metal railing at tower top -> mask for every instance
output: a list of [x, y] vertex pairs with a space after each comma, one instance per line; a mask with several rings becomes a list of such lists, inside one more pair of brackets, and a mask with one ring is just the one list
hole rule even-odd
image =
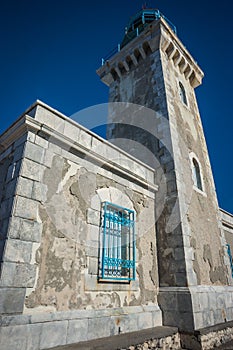
[[102, 65], [103, 65], [112, 57], [118, 52], [132, 40], [141, 34], [141, 33], [147, 26], [150, 23], [161, 18], [163, 18], [168, 24], [171, 28], [175, 34], [177, 34], [177, 30], [174, 24], [165, 16], [157, 9], [144, 9], [139, 12], [130, 18], [128, 25], [125, 29], [125, 35], [121, 43], [122, 44], [119, 44], [112, 50], [103, 58], [102, 59]]

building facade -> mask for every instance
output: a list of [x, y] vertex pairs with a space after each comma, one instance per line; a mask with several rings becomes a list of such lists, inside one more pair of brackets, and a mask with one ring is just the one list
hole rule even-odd
[[[1, 349], [41, 350], [161, 326], [178, 326], [184, 344], [194, 349], [202, 347], [200, 339], [191, 340], [196, 331], [221, 324], [225, 329], [233, 319], [233, 293], [231, 263], [233, 216], [219, 209], [212, 173], [194, 90], [201, 82], [203, 73], [177, 36], [171, 23], [156, 10], [143, 10], [132, 19], [119, 51], [112, 57], [104, 61], [97, 73], [110, 90], [109, 116], [106, 141], [40, 101], [31, 106], [15, 123], [0, 136], [0, 240], [1, 274], [0, 279]], [[214, 331], [213, 339], [221, 337]]]

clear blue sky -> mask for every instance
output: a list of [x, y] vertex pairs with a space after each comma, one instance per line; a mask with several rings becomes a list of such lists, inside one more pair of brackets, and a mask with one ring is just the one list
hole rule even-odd
[[[101, 63], [101, 58], [120, 42], [124, 34], [124, 29], [130, 16], [142, 8], [143, 0], [91, 0], [87, 1], [71, 0], [62, 1], [58, 0], [9, 0], [1, 2], [0, 23], [0, 41], [1, 45], [0, 66], [0, 133], [4, 131], [25, 109], [37, 99], [41, 100], [69, 116], [81, 109], [108, 101], [108, 88], [100, 82], [95, 72]], [[219, 4], [208, 0], [189, 1], [185, 0], [173, 0], [151, 1], [146, 2], [152, 7], [159, 8], [177, 27], [178, 35], [205, 73], [203, 84], [196, 91], [210, 155], [220, 206], [226, 210], [233, 212], [233, 118], [232, 114], [233, 96], [232, 90], [233, 72], [233, 22], [232, 18], [233, 6], [232, 1], [222, 0]]]

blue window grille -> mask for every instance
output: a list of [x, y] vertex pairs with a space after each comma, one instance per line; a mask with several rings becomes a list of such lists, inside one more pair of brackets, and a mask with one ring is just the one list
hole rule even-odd
[[227, 246], [227, 250], [229, 257], [231, 270], [232, 274], [232, 279], [233, 277], [233, 260], [231, 252], [230, 245], [229, 244], [225, 245]]
[[135, 237], [135, 215], [134, 211], [116, 205], [105, 201], [102, 205], [102, 228], [101, 232], [102, 236], [102, 243], [100, 261], [100, 270], [99, 277], [104, 280], [127, 281], [135, 280], [136, 273], [135, 254], [136, 256]]

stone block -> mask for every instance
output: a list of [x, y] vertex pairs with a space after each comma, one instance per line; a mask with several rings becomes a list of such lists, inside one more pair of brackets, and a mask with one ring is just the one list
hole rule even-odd
[[153, 323], [152, 314], [151, 312], [144, 312], [137, 314], [137, 317], [138, 329], [142, 329], [151, 328], [153, 327]]
[[47, 198], [47, 186], [44, 184], [36, 182], [34, 182], [32, 190], [32, 194], [31, 195], [32, 199], [34, 199], [41, 202], [45, 202]]
[[86, 255], [89, 256], [94, 257], [98, 257], [99, 252], [99, 248], [97, 243], [95, 246], [93, 246], [88, 244], [85, 248]]
[[18, 196], [17, 195], [14, 211], [14, 215], [25, 219], [32, 220], [36, 221], [38, 217], [38, 202], [35, 201], [24, 197]]
[[111, 202], [110, 192], [109, 188], [101, 188], [97, 190], [97, 192], [101, 202], [106, 202], [104, 201]]
[[196, 292], [192, 292], [192, 296], [191, 294], [192, 299], [192, 303], [194, 312], [198, 312], [201, 311], [199, 300], [198, 293]]
[[214, 325], [214, 312], [211, 310], [204, 310], [203, 315], [203, 327], [209, 327]]
[[153, 327], [162, 326], [163, 322], [162, 318], [162, 314], [161, 310], [157, 310], [159, 311], [152, 311], [151, 314], [152, 312], [152, 317]]
[[115, 325], [115, 330], [116, 334], [121, 333], [133, 332], [138, 330], [138, 319], [137, 314], [128, 314], [130, 315], [126, 315], [112, 316], [111, 318], [113, 321]]
[[45, 152], [44, 161], [43, 163], [46, 167], [51, 168], [53, 160], [54, 154], [51, 150], [46, 150]]
[[31, 259], [32, 243], [30, 242], [26, 242], [16, 239], [8, 239], [6, 243], [4, 258], [4, 261], [12, 262], [16, 262], [29, 263]]
[[41, 329], [41, 325], [37, 324], [39, 325], [22, 325], [5, 327], [1, 327], [0, 330], [0, 349], [3, 350], [38, 350], [39, 348], [39, 342]]
[[43, 177], [43, 172], [45, 168], [44, 166], [40, 165], [40, 164], [28, 159], [24, 159], [22, 163], [21, 177], [22, 176], [31, 179], [35, 181], [41, 181]]
[[43, 148], [46, 149], [48, 148], [48, 141], [39, 135], [35, 135], [35, 142], [33, 142], [37, 145], [38, 145]]
[[19, 195], [29, 198], [31, 198], [32, 195], [33, 181], [29, 179], [21, 177], [20, 178], [19, 176], [16, 190], [16, 194]]
[[[194, 271], [189, 272], [187, 274], [187, 278], [189, 286], [196, 286], [197, 284], [197, 279], [196, 275]], [[187, 264], [188, 266], [188, 261]]]
[[40, 342], [42, 325], [40, 324], [30, 324], [32, 325], [28, 325], [28, 329], [27, 344], [27, 350], [38, 350]]
[[68, 121], [65, 121], [64, 124], [64, 136], [68, 137], [69, 138], [74, 142], [76, 142], [79, 138], [79, 136], [80, 130], [78, 126], [73, 124]]
[[18, 326], [16, 327], [0, 327], [0, 349], [3, 350], [7, 350], [11, 349], [18, 350], [26, 350], [26, 338], [23, 334], [23, 343], [25, 344], [22, 344], [22, 334], [24, 333], [25, 327], [23, 326]]
[[67, 344], [77, 343], [81, 341], [84, 341], [88, 339], [88, 319], [82, 319], [78, 320], [70, 320], [68, 324], [67, 339]]
[[183, 313], [178, 311], [178, 312], [167, 311], [163, 313], [163, 324], [166, 325], [170, 326], [179, 327], [181, 331], [192, 331], [194, 328], [194, 322], [193, 317], [191, 313]]
[[37, 163], [42, 164], [43, 162], [45, 152], [44, 148], [43, 148], [38, 145], [34, 144], [30, 142], [27, 142], [24, 153], [24, 155], [26, 158], [31, 160]]
[[88, 319], [88, 338], [91, 339], [95, 339], [105, 337], [107, 337], [115, 334], [116, 326], [111, 318], [112, 317], [98, 317], [100, 318], [96, 318]]
[[20, 218], [16, 217], [12, 216], [14, 217], [11, 217], [10, 222], [8, 219], [8, 228], [7, 226], [8, 232], [8, 237], [15, 239], [19, 239], [20, 237]]
[[177, 300], [178, 310], [182, 312], [192, 312], [192, 304], [191, 295], [188, 293], [177, 293]]
[[9, 262], [4, 262], [2, 265], [2, 274], [0, 284], [0, 286], [5, 287], [17, 287], [21, 288], [28, 287], [33, 287], [34, 285], [36, 273], [36, 266], [34, 265], [17, 263]]
[[20, 313], [23, 311], [26, 288], [0, 288], [0, 314], [15, 314]]
[[89, 256], [88, 263], [88, 273], [92, 275], [97, 275], [98, 273], [98, 258], [90, 257]]
[[152, 171], [147, 169], [146, 172], [146, 179], [148, 183], [150, 183], [154, 184], [155, 182], [155, 172]]
[[92, 136], [87, 132], [81, 129], [80, 128], [80, 133], [79, 133], [77, 142], [81, 144], [83, 146], [88, 149], [92, 148], [91, 147]]
[[170, 311], [174, 310], [174, 311], [178, 309], [177, 294], [176, 292], [171, 292], [167, 291], [169, 292], [160, 292], [158, 296], [159, 305], [161, 306], [162, 310], [166, 311]]
[[57, 346], [65, 345], [66, 343], [67, 331], [68, 325], [68, 321], [53, 321], [55, 322], [50, 322], [42, 324], [42, 328], [40, 344], [40, 349], [46, 349], [51, 348]]
[[91, 199], [91, 208], [95, 210], [100, 211], [101, 207], [101, 203], [100, 199], [98, 195], [94, 195]]
[[33, 117], [41, 123], [47, 125], [52, 128], [55, 129], [60, 119], [56, 114], [49, 110], [44, 108], [43, 106], [37, 105], [34, 110], [35, 111], [30, 111], [30, 115], [32, 115], [32, 113], [34, 113]]
[[58, 155], [61, 155], [62, 150], [60, 146], [56, 145], [53, 141], [54, 141], [53, 138], [50, 138], [49, 141], [49, 151]]
[[126, 207], [126, 208], [134, 210], [133, 205], [131, 201], [128, 196], [127, 196], [122, 192], [119, 190], [115, 188], [111, 187], [110, 190], [110, 192], [111, 202], [117, 205]]
[[42, 228], [42, 224], [40, 223], [24, 219], [22, 219], [18, 217], [12, 217], [9, 225], [8, 236], [11, 238], [19, 239], [19, 238], [24, 241], [39, 242], [40, 242], [41, 238]]
[[[102, 155], [105, 159], [106, 157], [106, 149], [105, 145], [106, 146], [104, 142], [103, 141], [98, 139], [97, 137], [93, 137], [91, 147], [92, 151], [94, 151], [96, 153]], [[104, 149], [105, 151], [105, 152], [103, 155], [102, 152]]]
[[202, 310], [209, 309], [210, 305], [209, 304], [209, 297], [208, 292], [203, 293], [205, 292], [201, 293], [199, 293], [199, 299], [200, 309]]
[[89, 208], [87, 211], [87, 223], [98, 226], [100, 226], [100, 212]]

